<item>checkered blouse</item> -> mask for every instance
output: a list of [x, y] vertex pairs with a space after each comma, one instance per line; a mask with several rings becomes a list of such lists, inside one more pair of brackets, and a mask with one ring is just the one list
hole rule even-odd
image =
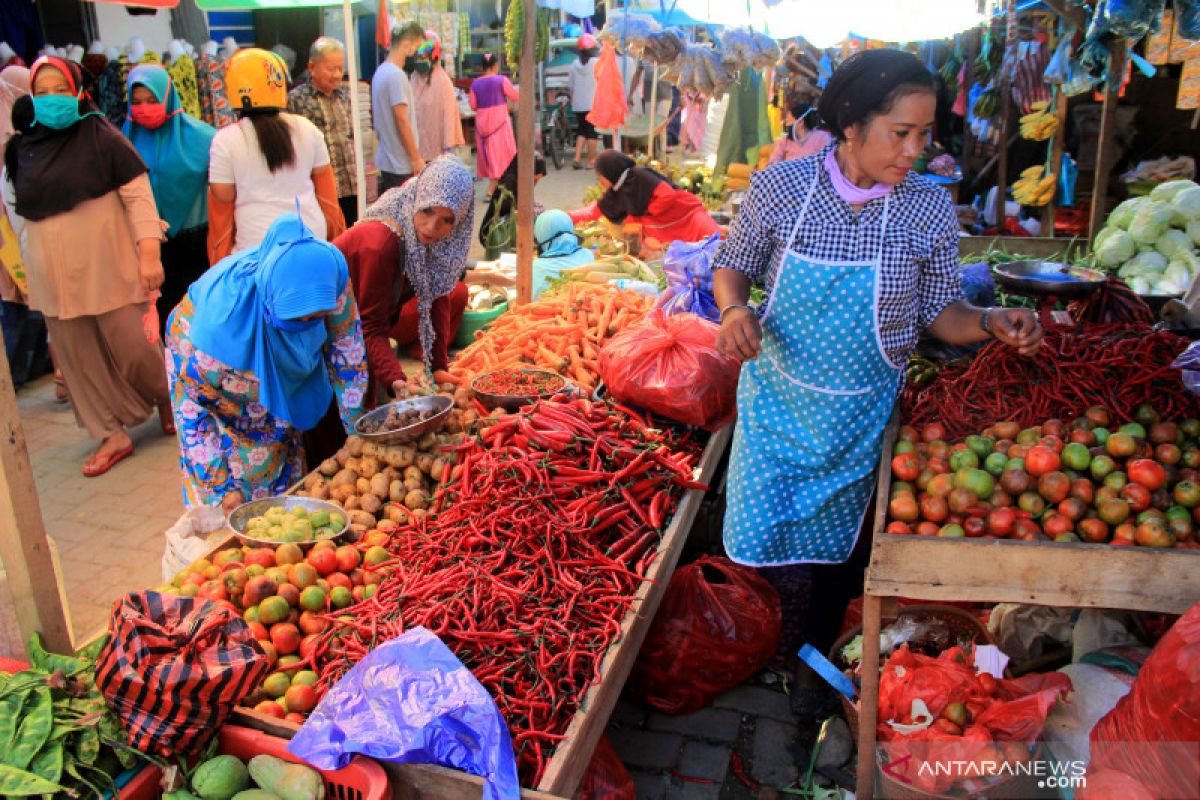
[[[832, 146], [813, 156], [779, 163], [752, 175], [750, 189], [713, 266], [737, 270], [766, 289], [768, 297], [761, 310], [766, 309], [790, 235], [812, 180], [819, 181], [793, 248], [807, 256], [832, 260], [873, 260], [880, 252], [883, 199], [868, 202], [857, 215], [836, 193], [821, 163]], [[950, 303], [963, 298], [958, 263], [958, 222], [948, 191], [911, 172], [891, 193], [883, 252], [878, 316], [882, 343], [892, 363], [903, 364], [917, 343], [919, 328], [927, 327]]]

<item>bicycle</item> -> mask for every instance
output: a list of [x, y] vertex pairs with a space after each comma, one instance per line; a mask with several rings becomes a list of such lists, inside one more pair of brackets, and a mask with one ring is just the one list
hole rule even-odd
[[556, 169], [561, 169], [571, 149], [572, 133], [569, 118], [569, 95], [559, 92], [555, 97], [555, 103], [546, 109], [542, 125], [542, 137], [545, 153], [553, 163]]

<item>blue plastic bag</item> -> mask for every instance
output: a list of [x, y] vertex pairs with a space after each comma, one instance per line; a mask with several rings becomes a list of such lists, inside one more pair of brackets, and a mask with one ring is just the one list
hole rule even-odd
[[464, 771], [485, 778], [484, 800], [519, 800], [520, 786], [508, 726], [485, 689], [435, 634], [419, 626], [379, 646], [358, 663], [327, 693], [287, 747], [290, 752], [320, 769], [337, 769], [347, 765], [355, 753], [394, 763], [431, 763]]
[[1194, 342], [1173, 361], [1171, 366], [1181, 370], [1181, 380], [1185, 387], [1193, 394], [1200, 395], [1200, 342]]
[[1065, 151], [1063, 154], [1058, 183], [1058, 192], [1055, 198], [1056, 206], [1074, 208], [1074, 195], [1077, 182], [1078, 170], [1075, 160]]
[[719, 234], [713, 234], [706, 239], [696, 243], [672, 242], [664, 255], [663, 271], [669, 285], [656, 305], [667, 317], [683, 313], [691, 313], [714, 322], [719, 322], [720, 314], [713, 295], [713, 272], [711, 266], [720, 244]]

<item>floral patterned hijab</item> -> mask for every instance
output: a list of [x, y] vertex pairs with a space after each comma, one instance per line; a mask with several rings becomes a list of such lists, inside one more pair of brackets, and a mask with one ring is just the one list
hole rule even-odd
[[[470, 246], [473, 223], [475, 193], [473, 176], [456, 156], [443, 155], [427, 163], [423, 171], [400, 187], [385, 192], [367, 209], [362, 221], [379, 221], [389, 226], [402, 240], [402, 269], [418, 300], [419, 320], [419, 336], [427, 372], [431, 370], [433, 347], [435, 336], [430, 313], [433, 302], [452, 291], [462, 275]], [[455, 226], [447, 237], [431, 245], [423, 245], [418, 238], [413, 217], [417, 212], [435, 207], [449, 208], [454, 214]]]

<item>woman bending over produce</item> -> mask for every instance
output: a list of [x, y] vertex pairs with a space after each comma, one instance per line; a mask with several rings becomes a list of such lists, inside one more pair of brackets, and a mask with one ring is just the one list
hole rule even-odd
[[[949, 194], [910, 170], [928, 142], [936, 107], [933, 77], [915, 56], [892, 50], [873, 50], [850, 57], [831, 77], [818, 109], [837, 141], [813, 158], [786, 161], [754, 174], [746, 201], [715, 261], [714, 295], [721, 310], [720, 350], [743, 361], [723, 541], [732, 560], [759, 567], [780, 590], [788, 626], [780, 650], [790, 656], [803, 641], [824, 652], [831, 646], [861, 567], [809, 567], [810, 563], [842, 566], [852, 555], [873, 485], [872, 474], [881, 452], [883, 431], [902, 383], [902, 370], [922, 327], [949, 344], [964, 345], [995, 338], [1029, 355], [1037, 351], [1043, 335], [1031, 310], [972, 307], [963, 299], [958, 269], [958, 225]], [[824, 696], [806, 670], [793, 697], [800, 713], [814, 713]], [[764, 285], [768, 297], [760, 310], [747, 304], [751, 283]]]
[[676, 188], [665, 176], [649, 168], [638, 166], [633, 159], [614, 150], [606, 150], [596, 158], [595, 165], [598, 181], [605, 192], [596, 203], [572, 212], [570, 216], [575, 223], [605, 218], [614, 223], [628, 222], [642, 225], [644, 239], [657, 241], [664, 246], [674, 241], [696, 242], [718, 231], [719, 227], [705, 209], [699, 198], [683, 189]]
[[367, 366], [358, 309], [350, 288], [346, 260], [333, 245], [316, 239], [297, 214], [287, 214], [274, 221], [260, 245], [224, 259], [193, 284], [168, 322], [167, 365], [180, 445], [185, 502], [188, 506], [221, 504], [227, 511], [245, 501], [284, 493], [304, 475], [303, 432], [316, 425], [336, 395], [346, 429], [361, 412], [367, 381]]
[[462, 281], [473, 227], [474, 189], [471, 172], [455, 156], [445, 155], [429, 162], [424, 170], [401, 187], [386, 191], [366, 212], [363, 220], [333, 242], [346, 257], [355, 294], [360, 299], [364, 334], [372, 382], [367, 404], [373, 405], [380, 388], [395, 397], [406, 383], [404, 372], [388, 338], [394, 339], [402, 346], [418, 341], [427, 371], [445, 371], [448, 367], [448, 347], [462, 319], [468, 292]]

